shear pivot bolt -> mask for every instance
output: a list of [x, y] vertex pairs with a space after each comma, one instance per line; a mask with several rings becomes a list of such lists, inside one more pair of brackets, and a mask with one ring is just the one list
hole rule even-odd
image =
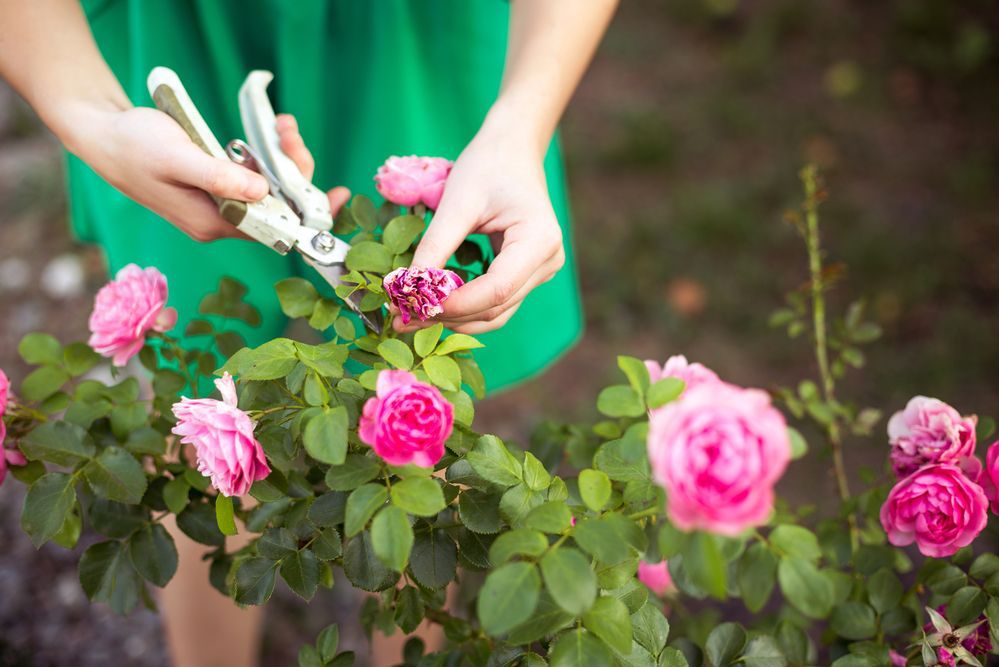
[[335, 237], [328, 232], [322, 231], [314, 237], [312, 242], [315, 249], [322, 252], [329, 252], [335, 247]]

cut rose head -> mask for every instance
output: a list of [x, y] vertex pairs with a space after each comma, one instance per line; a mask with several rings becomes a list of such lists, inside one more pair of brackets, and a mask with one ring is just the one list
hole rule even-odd
[[452, 292], [463, 285], [464, 281], [454, 272], [446, 269], [426, 268], [410, 268], [397, 268], [384, 277], [383, 285], [390, 302], [399, 310], [403, 323], [407, 324], [415, 317], [422, 321], [435, 317], [443, 312], [443, 303]]
[[437, 157], [413, 156], [390, 156], [378, 170], [374, 178], [378, 192], [388, 201], [401, 206], [411, 207], [421, 203], [431, 210], [437, 210], [442, 196], [446, 180], [452, 167], [452, 162], [446, 159]]
[[982, 488], [967, 477], [957, 465], [947, 463], [926, 466], [895, 484], [880, 512], [880, 520], [890, 543], [896, 546], [906, 546], [915, 542], [923, 556], [935, 558], [946, 558], [972, 542], [986, 525], [988, 502]]
[[958, 463], [961, 459], [973, 456], [976, 444], [975, 428], [977, 420], [975, 416], [962, 417], [953, 407], [937, 399], [917, 395], [911, 399], [903, 410], [895, 413], [889, 420], [887, 429], [891, 447], [891, 458], [893, 470], [898, 478], [903, 478], [925, 465], [937, 463]]
[[412, 373], [400, 370], [382, 370], [378, 376], [376, 396], [371, 398], [365, 403], [358, 430], [361, 440], [370, 445], [378, 456], [391, 465], [403, 465], [412, 464], [423, 467], [432, 467], [441, 459], [445, 450], [444, 443], [450, 437], [453, 426], [453, 407], [434, 386], [418, 381]]
[[725, 535], [736, 535], [747, 528], [761, 525], [768, 520], [773, 508], [773, 487], [784, 471], [792, 456], [785, 418], [772, 406], [768, 394], [762, 390], [742, 388], [722, 382], [700, 383], [685, 391], [683, 397], [651, 413], [648, 441], [648, 452], [654, 478], [667, 492], [667, 512], [672, 523], [682, 530], [699, 529]]
[[181, 437], [181, 443], [190, 444], [195, 448], [199, 472], [211, 479], [212, 484], [223, 496], [244, 496], [254, 482], [265, 478], [271, 473], [262, 447], [254, 436], [254, 423], [248, 415], [237, 407], [236, 389], [231, 376], [227, 373], [214, 382], [224, 399], [193, 399], [183, 398], [172, 407], [178, 422], [171, 432]]
[[94, 308], [89, 320], [89, 327], [92, 333], [88, 343], [99, 354], [111, 358], [114, 365], [123, 367], [143, 346], [146, 335], [150, 330], [161, 332], [169, 330], [176, 324], [177, 314], [174, 309], [166, 307], [168, 292], [166, 278], [154, 267], [143, 269], [133, 264], [129, 264], [121, 269], [113, 280], [99, 290], [95, 299]]

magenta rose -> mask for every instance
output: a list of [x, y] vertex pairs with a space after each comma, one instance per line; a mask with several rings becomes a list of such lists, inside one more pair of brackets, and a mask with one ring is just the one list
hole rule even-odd
[[666, 377], [673, 377], [684, 381], [686, 387], [685, 391], [699, 384], [721, 381], [716, 373], [710, 369], [699, 363], [689, 363], [685, 355], [673, 355], [661, 367], [656, 360], [646, 360], [645, 364], [650, 376], [650, 381], [654, 383]]
[[982, 477], [986, 494], [991, 502], [992, 511], [999, 514], [999, 440], [990, 446], [986, 455], [986, 463]]
[[9, 394], [9, 388], [10, 384], [7, 376], [4, 371], [0, 368], [0, 447], [2, 445], [6, 435], [6, 425], [3, 419], [5, 415], [7, 407]]
[[443, 304], [451, 292], [463, 285], [464, 281], [455, 273], [447, 269], [425, 268], [410, 268], [397, 268], [384, 277], [383, 286], [390, 301], [399, 311], [404, 324], [408, 324], [414, 316], [422, 321], [443, 313]]
[[248, 415], [237, 407], [237, 398], [235, 386], [231, 376], [226, 372], [221, 379], [214, 380], [223, 400], [183, 398], [173, 406], [173, 412], [178, 421], [172, 432], [181, 437], [181, 443], [193, 445], [196, 452], [199, 473], [210, 478], [213, 486], [224, 496], [244, 496], [254, 482], [266, 478], [271, 472], [266, 460], [262, 446], [254, 437], [254, 423]]
[[391, 465], [413, 464], [423, 467], [432, 467], [441, 459], [445, 450], [444, 443], [450, 437], [453, 426], [453, 407], [434, 386], [418, 381], [412, 373], [400, 370], [382, 370], [378, 376], [376, 396], [371, 398], [365, 403], [358, 430], [361, 440], [370, 445], [381, 458]]
[[656, 595], [662, 596], [674, 589], [674, 584], [668, 569], [668, 563], [664, 560], [657, 563], [649, 563], [643, 560], [639, 562], [637, 573], [638, 579]]
[[129, 264], [121, 269], [113, 280], [99, 290], [89, 322], [89, 327], [92, 333], [88, 344], [99, 354], [112, 358], [113, 365], [122, 366], [143, 347], [146, 335], [150, 330], [161, 332], [169, 330], [176, 324], [177, 314], [175, 310], [166, 306], [168, 292], [166, 278], [154, 267], [142, 269], [134, 264]]
[[769, 519], [773, 506], [773, 487], [784, 471], [792, 456], [785, 418], [771, 404], [769, 396], [762, 390], [741, 388], [722, 382], [700, 383], [686, 390], [681, 398], [651, 413], [648, 440], [648, 450], [654, 478], [667, 492], [667, 514], [673, 524], [683, 530], [701, 529], [725, 535], [737, 535], [745, 529], [763, 524]]
[[891, 458], [893, 469], [897, 477], [902, 478], [927, 464], [952, 462], [957, 463], [963, 458], [973, 456], [976, 443], [975, 429], [977, 420], [975, 416], [962, 417], [954, 408], [935, 398], [916, 396], [909, 401], [904, 410], [895, 413], [888, 422], [887, 430], [891, 445]]
[[941, 558], [950, 556], [961, 548], [970, 544], [986, 525], [988, 503], [982, 488], [968, 478], [957, 465], [946, 463], [926, 466], [896, 483], [880, 511], [880, 520], [891, 544], [904, 547], [915, 541], [921, 553], [927, 557]]
[[443, 158], [435, 157], [412, 156], [391, 156], [378, 170], [375, 177], [377, 190], [388, 201], [401, 206], [411, 207], [421, 203], [431, 210], [436, 210], [442, 197], [445, 183], [452, 167], [452, 162]]

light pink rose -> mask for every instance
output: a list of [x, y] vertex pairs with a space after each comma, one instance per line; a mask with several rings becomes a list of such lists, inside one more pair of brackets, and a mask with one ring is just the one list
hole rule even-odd
[[455, 273], [446, 269], [409, 267], [396, 269], [384, 277], [383, 284], [390, 302], [399, 310], [403, 323], [408, 324], [413, 316], [423, 321], [443, 313], [443, 304], [451, 292], [463, 285], [464, 281]]
[[698, 384], [686, 390], [682, 398], [651, 413], [648, 440], [649, 459], [656, 482], [665, 488], [667, 495], [667, 512], [674, 525], [682, 530], [701, 529], [724, 535], [736, 535], [746, 529], [767, 522], [773, 507], [773, 487], [790, 461], [791, 449], [785, 419], [771, 404], [769, 396], [763, 390], [745, 389], [721, 382]]
[[720, 381], [716, 373], [710, 369], [699, 363], [689, 363], [685, 355], [675, 355], [668, 358], [666, 362], [661, 367], [657, 361], [648, 359], [644, 362], [649, 372], [651, 382], [654, 383], [666, 377], [672, 377], [685, 381], [685, 391], [699, 384]]
[[124, 366], [130, 358], [140, 351], [150, 330], [164, 332], [176, 325], [177, 315], [175, 309], [165, 307], [168, 294], [166, 278], [154, 267], [142, 269], [134, 264], [129, 264], [120, 270], [113, 281], [102, 287], [96, 296], [94, 308], [89, 320], [89, 327], [92, 333], [88, 343], [97, 353], [111, 358], [115, 366]]
[[895, 413], [888, 422], [887, 430], [892, 449], [891, 458], [893, 469], [897, 477], [905, 477], [924, 465], [936, 463], [958, 462], [963, 458], [973, 456], [976, 444], [975, 430], [977, 417], [973, 416], [962, 417], [954, 408], [935, 398], [916, 396], [909, 401], [904, 410]]
[[376, 396], [371, 398], [365, 403], [358, 430], [361, 440], [370, 445], [381, 458], [391, 465], [413, 464], [423, 467], [433, 467], [443, 456], [445, 449], [444, 444], [451, 434], [453, 426], [453, 407], [434, 386], [418, 381], [412, 373], [400, 370], [382, 370], [378, 376]]
[[452, 167], [452, 162], [443, 158], [435, 157], [412, 156], [392, 156], [379, 168], [374, 179], [379, 193], [389, 201], [398, 205], [410, 207], [423, 203], [429, 210], [436, 210], [442, 196], [446, 180]]
[[224, 400], [183, 398], [172, 407], [178, 422], [171, 432], [181, 437], [181, 443], [193, 445], [196, 452], [199, 473], [211, 478], [212, 485], [224, 496], [244, 496], [254, 482], [265, 478], [271, 473], [261, 444], [253, 437], [255, 424], [247, 414], [238, 408], [235, 385], [230, 375], [226, 373], [221, 378], [214, 381]]
[[981, 487], [967, 478], [958, 466], [947, 463], [926, 466], [895, 484], [880, 512], [880, 520], [890, 543], [896, 546], [906, 546], [915, 541], [923, 556], [938, 558], [947, 557], [971, 543], [986, 525], [988, 502]]
[[674, 585], [668, 569], [668, 563], [664, 560], [658, 563], [649, 563], [643, 560], [639, 562], [637, 574], [638, 579], [655, 594], [661, 596], [674, 589]]

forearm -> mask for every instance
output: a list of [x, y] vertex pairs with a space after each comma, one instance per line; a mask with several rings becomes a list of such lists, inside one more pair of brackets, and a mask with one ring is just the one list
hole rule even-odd
[[82, 115], [122, 110], [132, 106], [127, 96], [100, 53], [79, 3], [75, 0], [0, 0], [0, 73], [32, 106], [45, 123], [70, 150], [74, 150], [79, 140], [74, 130], [82, 125]]
[[553, 133], [603, 34], [617, 5], [617, 0], [512, 0], [507, 57], [501, 91], [486, 120], [486, 125], [497, 127], [524, 140], [541, 154], [546, 150]]

